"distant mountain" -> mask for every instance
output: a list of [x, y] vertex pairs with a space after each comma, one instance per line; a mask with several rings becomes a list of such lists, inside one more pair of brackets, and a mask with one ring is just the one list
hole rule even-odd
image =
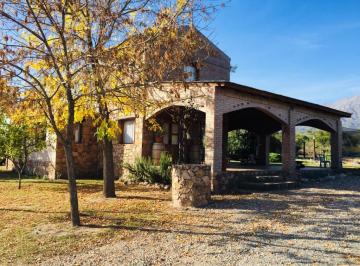
[[343, 127], [349, 128], [352, 129], [360, 129], [360, 95], [338, 101], [333, 104], [329, 105], [329, 107], [343, 111], [347, 112], [352, 113], [352, 117], [351, 118], [343, 119]]

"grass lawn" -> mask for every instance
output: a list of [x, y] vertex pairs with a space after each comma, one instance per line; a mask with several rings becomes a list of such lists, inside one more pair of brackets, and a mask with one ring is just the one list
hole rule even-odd
[[360, 169], [360, 157], [344, 157], [343, 160], [343, 164], [344, 168]]
[[[360, 158], [358, 157], [346, 157], [344, 158], [343, 159], [343, 167], [349, 169], [360, 169]], [[317, 161], [310, 159], [302, 159], [300, 158], [296, 160], [298, 161], [302, 161], [306, 167], [319, 167], [319, 161]]]
[[[69, 198], [66, 181], [47, 181], [39, 179], [24, 179], [21, 190], [17, 189], [17, 181], [12, 173], [0, 172], [0, 253], [0, 264], [25, 263], [30, 263], [43, 258], [66, 253], [70, 251], [80, 251], [90, 246], [101, 245], [123, 238], [131, 237], [131, 229], [143, 226], [153, 226], [164, 225], [179, 218], [182, 213], [170, 208], [170, 192], [162, 190], [139, 186], [125, 186], [118, 183], [116, 188], [118, 197], [114, 199], [104, 199], [102, 195], [102, 181], [84, 180], [78, 181], [79, 203], [81, 215], [82, 226], [78, 228], [71, 228], [69, 213]], [[130, 230], [119, 230], [125, 228]]]

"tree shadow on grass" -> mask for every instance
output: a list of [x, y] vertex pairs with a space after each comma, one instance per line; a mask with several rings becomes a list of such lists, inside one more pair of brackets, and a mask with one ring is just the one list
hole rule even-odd
[[69, 214], [69, 212], [61, 211], [49, 211], [35, 210], [31, 209], [17, 208], [0, 208], [0, 212], [24, 212], [40, 214]]
[[[261, 246], [267, 246], [285, 249], [284, 254], [288, 255], [289, 248], [290, 249], [302, 251], [306, 250], [307, 251], [320, 252], [327, 255], [333, 255], [348, 256], [349, 254], [354, 257], [360, 259], [360, 255], [341, 251], [322, 248], [297, 246], [295, 245], [289, 245], [282, 243], [276, 243], [280, 240], [296, 240], [319, 241], [327, 241], [344, 242], [344, 239], [340, 238], [325, 238], [307, 236], [303, 236], [296, 234], [289, 234], [271, 233], [265, 232], [256, 234], [252, 233], [241, 233], [221, 232], [220, 230], [217, 232], [207, 232], [190, 230], [172, 229], [141, 227], [117, 225], [107, 225], [103, 226], [91, 224], [87, 224], [83, 227], [94, 228], [104, 228], [116, 230], [124, 230], [144, 232], [150, 233], [171, 234], [210, 237], [221, 237], [221, 240], [213, 240], [211, 245], [216, 245], [220, 247], [225, 246], [229, 242], [240, 242], [245, 245], [247, 245], [251, 248]], [[359, 241], [351, 240], [345, 240], [349, 243], [360, 243]]]
[[126, 196], [122, 195], [118, 195], [117, 198], [117, 199], [134, 200], [143, 200], [147, 201], [166, 202], [171, 202], [171, 199], [169, 198], [154, 197], [148, 196], [140, 196], [130, 195]]

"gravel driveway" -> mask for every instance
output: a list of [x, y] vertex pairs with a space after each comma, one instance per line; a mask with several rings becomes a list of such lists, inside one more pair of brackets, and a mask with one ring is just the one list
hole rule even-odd
[[360, 265], [360, 177], [340, 177], [335, 180], [318, 183], [313, 183], [299, 189], [279, 192], [257, 193], [237, 195], [213, 196], [214, 202], [206, 208], [184, 210], [185, 218], [173, 224], [154, 228], [120, 228], [129, 231], [129, 238], [104, 246], [91, 249], [82, 253], [56, 257], [44, 262], [43, 265], [189, 265], [258, 265], [307, 264]]

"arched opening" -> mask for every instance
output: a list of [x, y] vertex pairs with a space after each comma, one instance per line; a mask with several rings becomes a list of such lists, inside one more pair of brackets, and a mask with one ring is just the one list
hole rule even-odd
[[[272, 167], [269, 162], [270, 144], [271, 136], [282, 129], [284, 122], [266, 110], [255, 108], [245, 108], [239, 110], [224, 114], [223, 121], [224, 138], [223, 143], [224, 156], [223, 165], [223, 170], [232, 171], [236, 170], [265, 169]], [[280, 164], [274, 167], [280, 168]]]
[[151, 157], [156, 162], [158, 161], [161, 153], [166, 152], [171, 155], [174, 163], [202, 163], [204, 160], [204, 146], [203, 142], [205, 129], [205, 113], [194, 108], [182, 106], [170, 106], [156, 113], [146, 120], [146, 125], [144, 130], [143, 153], [144, 156]]
[[298, 124], [297, 125], [297, 126], [310, 127], [325, 131], [329, 132], [333, 132], [334, 130], [327, 124], [319, 119], [311, 119], [304, 121]]
[[332, 135], [336, 132], [327, 124], [323, 121], [319, 119], [310, 119], [305, 121], [301, 122], [296, 125], [296, 164], [298, 169], [311, 169], [328, 168], [332, 167]]

